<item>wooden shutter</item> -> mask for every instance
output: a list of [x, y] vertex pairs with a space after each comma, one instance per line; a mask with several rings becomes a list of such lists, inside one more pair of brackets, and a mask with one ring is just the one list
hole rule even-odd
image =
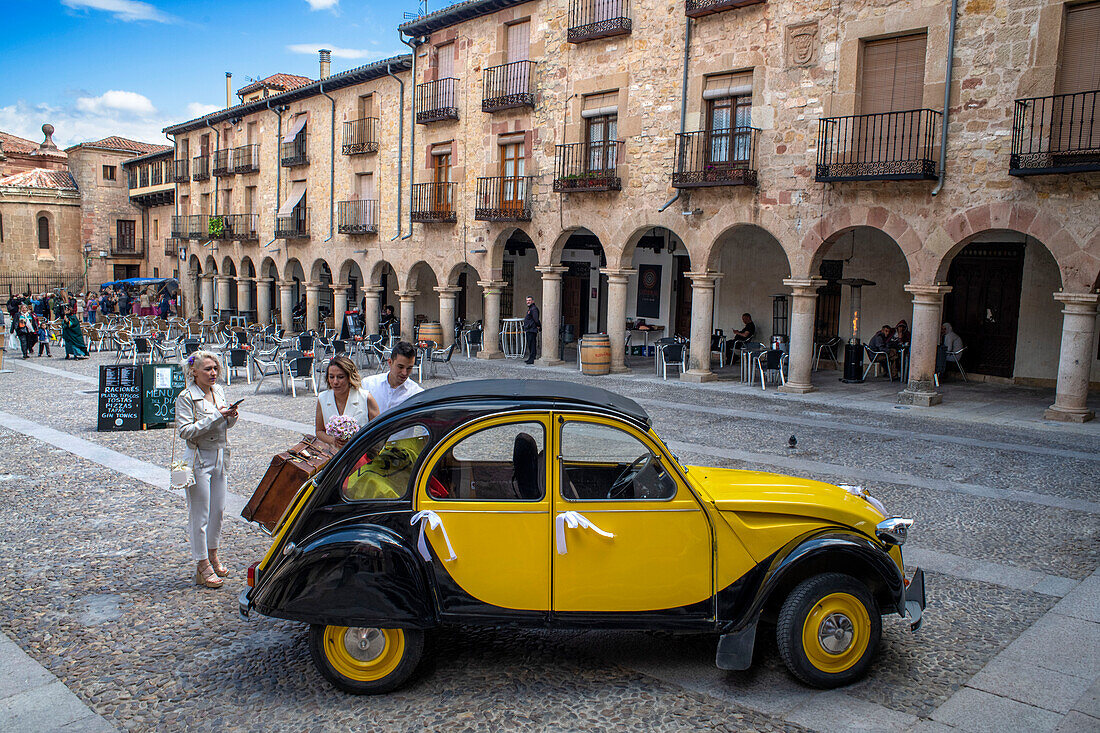
[[374, 182], [372, 174], [368, 173], [366, 174], [361, 174], [357, 176], [359, 185], [359, 196], [360, 200], [368, 201], [375, 199], [374, 190]]
[[927, 37], [924, 33], [866, 42], [863, 53], [861, 93], [861, 114], [873, 114], [918, 109], [923, 106], [924, 70]]
[[373, 117], [373, 94], [369, 94], [358, 97], [358, 119], [363, 119]]
[[1073, 94], [1081, 92], [1100, 90], [1100, 1], [1067, 8], [1060, 69], [1057, 77], [1055, 90], [1055, 94]]
[[728, 97], [743, 96], [751, 96], [752, 88], [752, 70], [734, 73], [713, 75], [706, 77], [703, 95], [706, 100]]
[[454, 75], [454, 42], [437, 47], [437, 79], [452, 78]]
[[529, 36], [530, 24], [528, 20], [507, 25], [507, 63], [529, 60]]

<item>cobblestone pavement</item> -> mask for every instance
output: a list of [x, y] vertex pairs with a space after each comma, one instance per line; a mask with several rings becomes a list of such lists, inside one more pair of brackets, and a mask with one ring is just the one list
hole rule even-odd
[[[914, 635], [897, 618], [884, 620], [882, 649], [865, 680], [841, 691], [812, 691], [787, 676], [771, 639], [763, 638], [753, 670], [734, 673], [714, 669], [714, 638], [657, 633], [520, 631], [507, 629], [447, 629], [434, 638], [433, 666], [412, 685], [390, 696], [362, 699], [336, 692], [313, 670], [301, 625], [260, 617], [242, 622], [235, 612], [244, 568], [263, 554], [269, 538], [244, 522], [227, 522], [223, 553], [235, 572], [227, 589], [207, 592], [190, 583], [183, 498], [118, 471], [123, 455], [163, 470], [171, 453], [171, 432], [95, 433], [95, 383], [101, 356], [83, 363], [43, 359], [9, 364], [0, 416], [0, 630], [108, 723], [120, 729], [317, 730], [639, 729], [802, 730], [1006, 729], [1026, 721], [1031, 730], [1100, 729], [1097, 693], [1099, 642], [1100, 433], [938, 420], [796, 401], [619, 377], [586, 378], [565, 370], [462, 360], [462, 377], [541, 377], [591, 383], [642, 397], [659, 433], [684, 462], [771, 470], [837, 482], [849, 475], [881, 497], [891, 511], [916, 518], [907, 552], [926, 566], [929, 603], [924, 627]], [[231, 398], [246, 397], [243, 419], [234, 430], [231, 492], [248, 497], [276, 451], [287, 447], [313, 419], [313, 395], [285, 396], [269, 380], [258, 394], [242, 381], [227, 388]], [[31, 435], [26, 421], [61, 432], [60, 440]], [[1062, 630], [1044, 649], [1040, 640], [1051, 629]]]

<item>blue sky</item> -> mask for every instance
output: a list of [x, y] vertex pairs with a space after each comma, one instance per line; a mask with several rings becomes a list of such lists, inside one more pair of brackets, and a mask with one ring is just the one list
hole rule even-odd
[[[0, 51], [0, 130], [38, 141], [42, 124], [49, 121], [56, 129], [55, 140], [61, 147], [114, 134], [150, 142], [168, 143], [160, 131], [167, 124], [183, 121], [225, 106], [225, 71], [233, 72], [233, 92], [255, 79], [280, 72], [318, 78], [317, 47], [333, 49], [332, 73], [407, 51], [395, 31], [405, 12], [417, 12], [417, 0], [176, 0], [0, 0], [7, 32]], [[444, 6], [437, 1], [430, 10]]]

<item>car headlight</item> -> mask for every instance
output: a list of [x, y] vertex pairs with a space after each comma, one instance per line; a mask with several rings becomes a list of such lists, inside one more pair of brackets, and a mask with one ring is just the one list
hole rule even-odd
[[903, 545], [907, 538], [908, 528], [913, 524], [913, 520], [899, 517], [892, 517], [882, 521], [876, 525], [876, 536], [883, 542], [890, 545]]
[[862, 498], [872, 505], [883, 517], [887, 517], [889, 513], [881, 501], [871, 495], [869, 491], [860, 486], [844, 484], [838, 486], [851, 494]]

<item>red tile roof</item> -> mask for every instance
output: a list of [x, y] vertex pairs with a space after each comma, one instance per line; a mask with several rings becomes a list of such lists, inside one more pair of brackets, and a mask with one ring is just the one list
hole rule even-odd
[[4, 153], [31, 153], [38, 149], [38, 144], [26, 139], [4, 132], [0, 131], [0, 143], [3, 147]]
[[238, 90], [237, 95], [242, 96], [265, 87], [279, 91], [288, 91], [311, 83], [315, 81], [307, 77], [289, 74], [277, 73], [261, 80], [252, 83]]
[[0, 186], [70, 190], [74, 191], [78, 190], [74, 180], [68, 171], [59, 171], [37, 168], [0, 178]]
[[85, 142], [65, 149], [69, 150], [86, 146], [91, 147], [133, 152], [140, 154], [159, 152], [171, 149], [171, 146], [140, 142], [117, 136], [110, 136], [97, 141]]

